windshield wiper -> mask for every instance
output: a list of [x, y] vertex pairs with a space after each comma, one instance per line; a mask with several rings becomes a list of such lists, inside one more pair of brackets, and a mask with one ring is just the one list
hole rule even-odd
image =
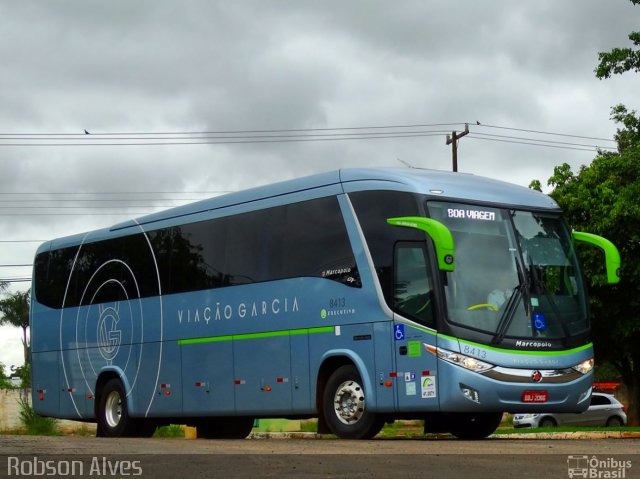
[[521, 281], [513, 290], [499, 321], [495, 334], [492, 340], [492, 344], [498, 344], [503, 340], [516, 312], [519, 301], [522, 295], [523, 284]]

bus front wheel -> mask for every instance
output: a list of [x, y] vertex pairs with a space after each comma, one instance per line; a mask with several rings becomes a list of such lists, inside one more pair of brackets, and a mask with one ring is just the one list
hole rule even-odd
[[126, 394], [121, 381], [116, 378], [112, 378], [104, 386], [99, 396], [97, 420], [97, 435], [104, 437], [127, 437], [136, 436], [138, 432], [138, 428], [135, 420], [129, 416], [126, 399]]
[[354, 365], [344, 365], [335, 370], [328, 379], [324, 392], [323, 401], [324, 414], [328, 426], [332, 433], [341, 438], [350, 439], [369, 439], [376, 435], [381, 429], [384, 424], [384, 420], [366, 409], [366, 403], [365, 392], [359, 372]]

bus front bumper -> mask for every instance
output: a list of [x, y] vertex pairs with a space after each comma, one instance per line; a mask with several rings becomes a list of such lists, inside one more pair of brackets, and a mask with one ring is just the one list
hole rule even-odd
[[567, 372], [564, 377], [556, 371], [520, 370], [499, 368], [481, 373], [474, 372], [444, 361], [439, 361], [438, 376], [447, 380], [439, 381], [440, 409], [444, 412], [464, 412], [487, 411], [519, 413], [556, 412], [583, 412], [588, 408], [593, 379], [593, 372], [585, 374]]

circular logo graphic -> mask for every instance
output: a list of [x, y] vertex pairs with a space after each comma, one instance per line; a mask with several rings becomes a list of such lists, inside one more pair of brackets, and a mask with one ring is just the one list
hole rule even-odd
[[103, 358], [108, 362], [112, 362], [117, 355], [122, 341], [122, 331], [117, 327], [120, 320], [118, 312], [119, 306], [119, 302], [113, 307], [106, 307], [103, 305], [99, 305], [100, 315], [97, 324], [97, 330], [96, 334], [99, 351]]
[[[155, 398], [155, 384], [159, 379], [162, 356], [163, 326], [163, 311], [159, 273], [155, 255], [146, 234], [137, 234], [121, 239], [81, 245], [75, 257], [64, 300], [60, 321], [60, 344], [62, 373], [67, 384], [69, 398], [79, 417], [93, 416], [94, 407], [84, 399], [96, 395], [95, 386], [99, 375], [104, 371], [113, 371], [122, 377], [127, 389], [127, 395], [136, 394], [136, 401], [147, 415]], [[146, 379], [144, 391], [139, 389], [143, 373]], [[126, 254], [124, 245], [131, 246], [133, 253]], [[154, 319], [153, 324], [145, 323], [145, 317]]]

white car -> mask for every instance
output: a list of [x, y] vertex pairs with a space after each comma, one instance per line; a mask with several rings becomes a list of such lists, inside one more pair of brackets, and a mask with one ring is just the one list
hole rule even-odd
[[626, 425], [627, 421], [627, 417], [624, 406], [612, 395], [601, 393], [592, 393], [590, 405], [586, 412], [580, 413], [553, 413], [531, 414], [516, 414], [513, 418], [513, 426], [517, 428], [532, 427], [530, 428], [547, 427], [553, 427], [561, 425], [574, 426], [596, 426], [617, 427]]

